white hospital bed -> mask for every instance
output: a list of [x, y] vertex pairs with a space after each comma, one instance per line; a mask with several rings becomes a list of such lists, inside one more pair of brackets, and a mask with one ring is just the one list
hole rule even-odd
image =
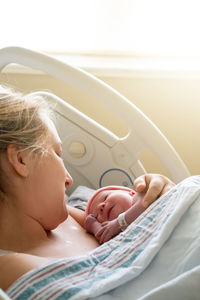
[[[180, 183], [168, 193], [163, 196], [150, 207], [134, 222], [123, 232], [108, 242], [99, 247], [86, 257], [76, 258], [69, 263], [67, 258], [57, 262], [59, 268], [66, 264], [66, 274], [69, 291], [70, 299], [91, 299], [95, 298], [99, 300], [125, 299], [129, 300], [138, 299], [142, 300], [179, 299], [199, 299], [200, 261], [199, 217], [200, 209], [200, 176], [191, 177]], [[107, 85], [86, 72], [65, 64], [51, 57], [25, 49], [11, 47], [0, 50], [0, 70], [12, 63], [16, 63], [40, 70], [64, 81], [87, 94], [96, 101], [100, 101], [112, 110], [124, 120], [128, 128], [128, 133], [122, 138], [105, 128], [53, 94], [42, 92], [38, 92], [56, 104], [55, 108], [57, 119], [57, 128], [63, 143], [63, 153], [66, 166], [74, 178], [75, 184], [74, 188], [78, 185], [84, 185], [93, 188], [109, 184], [119, 184], [131, 186], [134, 178], [144, 173], [145, 169], [138, 160], [143, 151], [150, 150], [157, 156], [170, 175], [173, 181], [178, 182], [189, 176], [189, 172], [179, 156], [167, 140], [154, 124], [133, 104], [124, 97]], [[19, 292], [19, 299], [26, 299], [26, 292], [33, 292], [32, 286], [26, 283], [28, 279], [30, 283], [36, 280], [40, 285], [41, 279], [37, 281], [37, 275], [33, 271], [21, 278], [8, 292], [9, 297]], [[86, 259], [86, 268], [90, 267], [84, 277], [77, 267], [79, 263], [83, 267]], [[56, 278], [49, 282], [50, 286], [55, 285], [56, 292], [58, 292]], [[0, 289], [0, 299], [8, 299], [5, 293]], [[25, 298], [20, 298], [22, 293], [25, 292]], [[80, 290], [74, 290], [80, 283]], [[104, 251], [106, 258], [100, 252]], [[48, 289], [48, 293], [55, 291]], [[69, 264], [74, 263], [74, 268]], [[103, 259], [102, 265], [99, 259]], [[68, 270], [70, 275], [70, 282], [68, 275]], [[36, 287], [35, 293], [39, 292]], [[44, 270], [45, 275], [49, 273]]]
[[174, 182], [178, 182], [189, 176], [189, 172], [181, 159], [172, 146], [160, 131], [137, 107], [122, 95], [108, 85], [84, 71], [66, 64], [54, 58], [41, 53], [22, 48], [14, 47], [0, 49], [0, 71], [10, 63], [15, 63], [39, 70], [61, 80], [83, 92], [92, 98], [94, 102], [101, 102], [118, 116], [123, 119], [128, 128], [127, 134], [122, 138], [115, 135], [114, 133], [102, 126], [61, 99], [54, 95], [46, 92], [38, 92], [46, 97], [52, 102], [56, 103], [57, 128], [63, 143], [64, 163], [74, 179], [73, 190], [79, 185], [83, 185], [94, 188], [111, 184], [120, 185], [131, 186], [135, 178], [146, 172], [139, 159], [142, 153], [147, 150], [153, 152], [163, 165]]

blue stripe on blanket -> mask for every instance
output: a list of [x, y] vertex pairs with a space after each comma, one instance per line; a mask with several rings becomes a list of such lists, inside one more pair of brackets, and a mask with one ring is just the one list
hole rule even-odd
[[187, 209], [195, 200], [200, 193], [200, 177], [195, 176], [188, 179], [178, 185], [168, 193], [155, 202], [141, 215], [123, 232], [113, 239], [94, 250], [87, 255], [76, 257], [56, 260], [47, 265], [29, 272], [17, 280], [7, 291], [11, 299], [17, 299], [21, 300], [26, 299], [46, 299], [85, 299], [92, 296], [98, 296], [136, 277], [147, 268], [150, 263], [169, 236]]

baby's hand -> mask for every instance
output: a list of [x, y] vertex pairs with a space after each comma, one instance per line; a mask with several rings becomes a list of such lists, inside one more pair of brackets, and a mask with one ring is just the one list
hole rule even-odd
[[87, 232], [92, 233], [93, 233], [92, 228], [94, 223], [98, 221], [97, 220], [93, 215], [88, 215], [85, 220], [85, 228]]
[[86, 231], [90, 233], [94, 233], [93, 231], [93, 227], [94, 223], [98, 222], [95, 217], [91, 214], [90, 214], [86, 217], [85, 222], [85, 227]]
[[115, 236], [119, 233], [121, 232], [120, 226], [117, 219], [113, 219], [115, 220], [103, 222], [101, 225], [101, 227], [95, 235], [95, 236], [101, 245], [102, 244], [109, 240]]
[[98, 222], [95, 216], [91, 214], [90, 214], [86, 217], [85, 224], [85, 228], [87, 232], [92, 233], [96, 238], [96, 234], [98, 233], [102, 226], [102, 224]]

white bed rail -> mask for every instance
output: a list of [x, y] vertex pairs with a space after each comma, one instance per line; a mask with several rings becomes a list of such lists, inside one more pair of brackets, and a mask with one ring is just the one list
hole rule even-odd
[[[84, 71], [69, 65], [56, 59], [44, 54], [26, 49], [17, 47], [9, 47], [0, 49], [0, 71], [9, 64], [14, 63], [20, 64], [31, 68], [39, 70], [61, 80], [66, 82], [72, 86], [77, 88], [85, 93], [94, 99], [94, 101], [101, 102], [124, 120], [128, 126], [129, 132], [126, 137], [116, 139], [111, 136], [110, 141], [108, 138], [108, 143], [114, 158], [119, 165], [130, 168], [136, 169], [135, 175], [143, 174], [144, 170], [138, 162], [138, 158], [141, 152], [146, 149], [152, 151], [159, 159], [164, 166], [173, 181], [178, 182], [190, 175], [187, 168], [175, 150], [166, 138], [156, 126], [131, 102], [125, 97], [111, 87], [92, 75]], [[99, 129], [97, 138], [103, 141], [103, 133]]]

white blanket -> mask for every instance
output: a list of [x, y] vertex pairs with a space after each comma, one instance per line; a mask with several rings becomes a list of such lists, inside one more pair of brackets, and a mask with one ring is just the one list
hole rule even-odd
[[182, 182], [148, 208], [145, 212], [122, 233], [110, 241], [84, 256], [57, 260], [46, 266], [29, 272], [23, 276], [6, 291], [12, 299], [86, 299], [95, 297], [99, 300], [124, 299], [128, 300], [139, 299], [182, 299], [186, 298], [199, 299], [200, 291], [200, 189], [200, 175], [189, 178]]
[[[136, 299], [145, 300], [165, 300], [174, 299], [178, 300], [189, 299], [200, 299], [200, 176], [195, 176], [186, 179], [174, 188], [173, 191], [162, 197], [162, 201], [166, 201], [171, 198], [171, 201], [176, 201], [176, 206], [171, 216], [166, 224], [161, 230], [157, 238], [155, 237], [151, 244], [146, 251], [147, 257], [154, 256], [150, 264], [136, 277], [130, 273], [130, 278], [134, 276], [134, 279], [115, 289], [108, 294], [95, 298], [99, 300], [123, 299], [130, 300]], [[145, 252], [141, 257], [141, 266], [144, 266], [145, 256]], [[160, 251], [156, 254], [159, 247]]]

